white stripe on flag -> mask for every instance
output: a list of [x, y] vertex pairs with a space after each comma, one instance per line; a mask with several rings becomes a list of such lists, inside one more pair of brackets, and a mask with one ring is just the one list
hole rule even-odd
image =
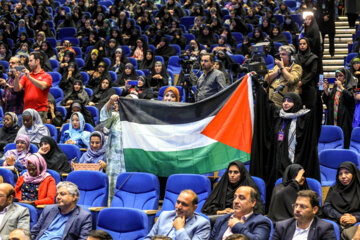
[[252, 82], [252, 78], [250, 74], [248, 74], [247, 84], [248, 88], [248, 95], [249, 103], [251, 118], [252, 132], [252, 136], [254, 132], [254, 106], [253, 95]]
[[216, 142], [218, 142], [201, 134], [201, 132], [215, 116], [213, 116], [198, 121], [184, 124], [160, 125], [147, 125], [126, 121], [122, 121], [123, 141], [123, 145], [124, 149], [129, 148], [142, 149], [146, 151], [176, 151], [187, 150], [206, 146]]

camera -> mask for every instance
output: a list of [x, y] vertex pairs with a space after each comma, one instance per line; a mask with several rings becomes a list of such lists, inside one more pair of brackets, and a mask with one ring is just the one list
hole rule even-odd
[[[196, 59], [197, 58], [192, 57], [191, 54], [191, 53], [188, 54], [186, 54], [180, 55], [180, 61], [179, 61], [185, 74], [189, 74], [192, 69], [192, 65], [195, 63]], [[191, 52], [191, 48], [190, 51]]]

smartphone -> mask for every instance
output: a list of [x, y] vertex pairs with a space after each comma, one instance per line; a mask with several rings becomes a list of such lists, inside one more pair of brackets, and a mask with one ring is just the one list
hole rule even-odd
[[319, 90], [322, 91], [323, 89], [324, 75], [323, 74], [319, 74]]
[[137, 86], [138, 85], [138, 81], [136, 80], [132, 80], [128, 81], [128, 84], [132, 86]]
[[18, 66], [15, 66], [16, 71], [20, 71], [21, 72], [24, 68], [24, 66], [22, 65]]

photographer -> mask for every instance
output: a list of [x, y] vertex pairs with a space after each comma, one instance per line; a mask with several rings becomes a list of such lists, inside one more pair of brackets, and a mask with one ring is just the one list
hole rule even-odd
[[277, 107], [282, 107], [282, 103], [283, 97], [287, 92], [292, 92], [299, 93], [298, 81], [300, 81], [302, 74], [302, 70], [301, 66], [293, 62], [294, 48], [291, 46], [282, 46], [279, 48], [280, 56], [280, 60], [275, 59], [275, 67], [271, 70], [265, 75], [265, 79], [270, 86], [269, 93], [269, 99], [273, 101]]
[[203, 72], [198, 80], [197, 84], [197, 88], [196, 101], [197, 102], [213, 95], [225, 88], [225, 78], [224, 74], [220, 71], [214, 68], [214, 63], [215, 63], [213, 54], [205, 53], [200, 56], [201, 62], [201, 67]]

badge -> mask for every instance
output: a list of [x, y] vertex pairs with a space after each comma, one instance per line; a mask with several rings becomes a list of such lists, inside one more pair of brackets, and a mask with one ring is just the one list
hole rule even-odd
[[284, 137], [284, 132], [283, 131], [279, 131], [278, 134], [278, 141], [283, 141]]

